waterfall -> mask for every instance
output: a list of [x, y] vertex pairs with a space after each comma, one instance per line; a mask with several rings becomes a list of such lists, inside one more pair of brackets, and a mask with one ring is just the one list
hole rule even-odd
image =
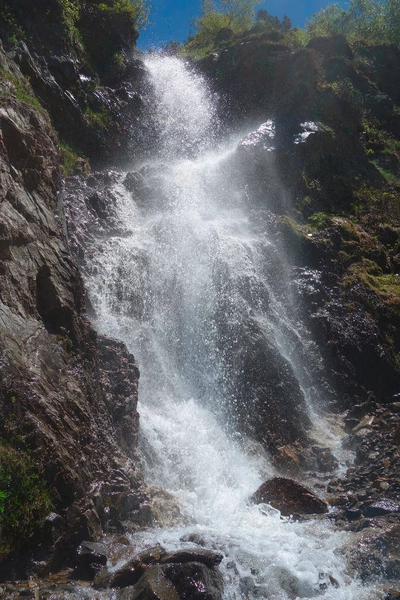
[[[153, 159], [132, 166], [129, 191], [121, 182], [114, 189], [121, 232], [99, 241], [93, 255], [87, 285], [97, 316], [97, 327], [101, 332], [124, 340], [136, 358], [141, 370], [139, 409], [146, 454], [145, 472], [148, 483], [160, 486], [176, 496], [185, 518], [180, 526], [143, 532], [131, 537], [137, 547], [158, 542], [171, 551], [189, 539], [201, 539], [201, 543], [224, 554], [222, 564], [226, 600], [311, 598], [323, 594], [327, 600], [375, 598], [374, 594], [348, 578], [340, 548], [349, 541], [344, 533], [335, 531], [324, 521], [292, 522], [267, 505], [251, 506], [247, 499], [274, 471], [265, 445], [251, 436], [258, 430], [254, 421], [259, 405], [248, 377], [256, 361], [268, 355], [278, 375], [271, 373], [283, 399], [292, 394], [295, 402], [300, 401], [306, 425], [319, 400], [305, 361], [316, 350], [296, 315], [288, 281], [288, 267], [281, 249], [258, 214], [249, 209], [246, 187], [237, 172], [239, 135], [223, 141], [215, 133], [219, 128], [214, 98], [205, 81], [177, 58], [152, 56], [146, 62], [153, 86], [158, 137]], [[255, 349], [249, 355], [247, 345]]]

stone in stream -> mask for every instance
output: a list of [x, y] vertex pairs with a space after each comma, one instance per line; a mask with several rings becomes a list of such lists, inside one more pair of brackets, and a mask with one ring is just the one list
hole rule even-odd
[[220, 573], [198, 562], [190, 562], [183, 564], [177, 563], [162, 565], [151, 565], [136, 586], [126, 588], [120, 592], [117, 600], [222, 600], [222, 577]]
[[189, 598], [193, 600], [220, 600], [222, 596], [222, 581], [221, 574], [215, 568], [221, 561], [223, 556], [207, 550], [178, 550], [168, 554], [160, 546], [141, 553], [133, 558], [118, 571], [114, 575], [110, 583], [111, 587], [124, 589], [118, 594], [118, 600], [183, 600]]
[[289, 478], [275, 477], [262, 484], [250, 498], [250, 502], [255, 504], [268, 503], [280, 511], [283, 516], [289, 516], [293, 514], [322, 514], [328, 512], [328, 506], [326, 502], [320, 498], [308, 488]]
[[76, 549], [76, 565], [74, 573], [75, 577], [79, 579], [92, 580], [99, 571], [103, 569], [107, 562], [107, 558], [103, 551], [102, 545], [94, 542], [84, 542]]
[[133, 587], [127, 587], [122, 590], [118, 596], [118, 600], [179, 600], [179, 597], [171, 581], [166, 578], [164, 573], [164, 569], [157, 565], [148, 568], [147, 572], [141, 578], [139, 583]]
[[363, 511], [364, 515], [369, 518], [374, 517], [383, 516], [392, 513], [400, 513], [400, 504], [392, 499], [388, 498], [382, 498], [366, 507]]
[[122, 588], [135, 585], [150, 565], [160, 563], [161, 561], [167, 553], [160, 545], [145, 551], [135, 556], [115, 573], [110, 582], [110, 587], [117, 587]]

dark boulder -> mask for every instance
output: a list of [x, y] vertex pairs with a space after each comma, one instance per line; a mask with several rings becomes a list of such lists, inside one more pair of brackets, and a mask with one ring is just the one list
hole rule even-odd
[[259, 489], [250, 497], [250, 501], [255, 504], [266, 503], [270, 504], [275, 508], [279, 510], [283, 516], [289, 516], [293, 514], [323, 514], [328, 512], [328, 506], [326, 502], [320, 498], [308, 488], [289, 478], [276, 477], [261, 485]]
[[165, 572], [166, 576], [172, 583], [176, 589], [179, 600], [222, 600], [223, 588], [222, 576], [219, 572], [199, 562], [189, 562], [184, 564], [178, 563], [171, 564], [165, 567]]

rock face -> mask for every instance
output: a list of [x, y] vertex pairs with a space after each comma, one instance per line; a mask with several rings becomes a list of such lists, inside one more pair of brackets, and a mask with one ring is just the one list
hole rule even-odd
[[45, 11], [26, 0], [6, 0], [0, 7], [0, 36], [6, 49], [24, 76], [28, 78], [36, 97], [48, 112], [65, 150], [83, 155], [98, 165], [126, 159], [127, 148], [134, 144], [138, 151], [140, 134], [135, 140], [131, 135], [131, 127], [138, 127], [139, 120], [146, 111], [142, 97], [138, 92], [139, 86], [144, 87], [144, 70], [142, 62], [138, 57], [132, 58], [132, 51], [137, 35], [136, 24], [129, 6], [121, 6], [111, 0], [105, 3], [82, 1], [76, 4], [59, 0], [48, 0]]
[[255, 504], [266, 503], [270, 504], [275, 508], [279, 510], [283, 516], [289, 516], [293, 514], [323, 514], [328, 512], [328, 507], [327, 503], [318, 497], [308, 488], [289, 478], [276, 477], [261, 485], [255, 493], [251, 496], [250, 501]]
[[238, 182], [245, 180], [252, 210], [264, 211], [270, 223], [275, 220], [277, 240], [284, 245], [293, 276], [292, 287], [304, 320], [323, 356], [324, 364], [321, 380], [330, 403], [342, 408], [372, 400], [389, 403], [400, 387], [398, 360], [400, 342], [395, 321], [399, 316], [399, 257], [398, 252], [400, 219], [396, 201], [399, 191], [400, 156], [396, 145], [400, 133], [398, 111], [399, 72], [397, 66], [398, 49], [384, 46], [351, 48], [342, 36], [311, 40], [307, 48], [294, 51], [280, 44], [244, 35], [235, 43], [221, 43], [213, 54], [199, 61], [199, 67], [212, 78], [214, 85], [228, 96], [233, 123], [244, 113], [257, 115], [260, 125], [245, 137], [233, 160], [238, 173]]
[[[57, 210], [57, 195], [61, 185], [59, 148], [47, 115], [15, 96], [18, 74], [0, 47], [0, 62], [8, 77], [1, 76], [0, 143], [1, 185], [0, 208], [1, 285], [0, 290], [0, 408], [2, 416], [0, 437], [33, 456], [41, 480], [49, 490], [56, 516], [50, 517], [42, 530], [42, 546], [40, 554], [29, 555], [22, 543], [13, 545], [30, 560], [29, 569], [44, 572], [55, 569], [69, 557], [69, 542], [85, 538], [97, 539], [105, 526], [119, 529], [121, 516], [140, 518], [141, 505], [147, 498], [136, 454], [136, 440], [138, 421], [136, 410], [138, 370], [133, 359], [121, 343], [97, 337], [86, 316], [84, 291], [80, 276], [69, 255]], [[29, 563], [14, 565], [10, 554], [9, 560], [1, 566], [2, 579], [21, 574]]]

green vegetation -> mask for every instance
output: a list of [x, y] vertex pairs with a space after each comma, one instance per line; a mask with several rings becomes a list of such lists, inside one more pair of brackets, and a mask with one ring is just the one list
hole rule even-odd
[[7, 83], [6, 85], [0, 86], [0, 94], [7, 96], [14, 95], [21, 101], [31, 105], [43, 113], [44, 113], [43, 109], [39, 101], [33, 93], [25, 78], [19, 78], [15, 76], [6, 69], [0, 66], [0, 79], [3, 78]]
[[293, 28], [290, 18], [285, 15], [282, 20], [263, 9], [258, 11], [255, 24], [254, 20], [254, 8], [257, 2], [253, 0], [202, 0], [202, 14], [192, 22], [196, 32], [187, 45], [189, 50], [194, 47], [211, 49], [220, 41], [243, 32], [268, 34], [271, 41], [281, 41], [295, 47], [304, 46], [311, 37], [328, 37], [332, 35], [344, 35], [350, 42], [361, 41], [369, 43], [379, 43], [400, 44], [400, 3], [396, 0], [350, 0], [347, 10], [337, 3], [331, 4], [312, 16], [308, 22], [306, 30]]
[[88, 107], [84, 110], [85, 116], [90, 126], [99, 129], [107, 129], [110, 121], [110, 115], [106, 108], [102, 107], [100, 111], [94, 111]]
[[90, 171], [90, 165], [88, 160], [86, 157], [82, 156], [68, 144], [64, 141], [60, 141], [61, 156], [62, 164], [63, 171], [65, 176], [70, 176], [78, 174], [88, 174]]
[[[378, 264], [372, 260], [362, 258], [360, 261], [352, 263], [347, 270], [343, 278], [341, 286], [349, 288], [360, 284], [366, 289], [372, 290], [374, 294], [379, 295], [386, 304], [386, 317], [389, 330], [393, 316], [396, 320], [396, 312], [391, 318], [390, 314], [392, 308], [400, 306], [400, 275], [391, 273], [389, 274], [384, 274]], [[374, 303], [374, 299], [372, 299], [372, 305], [369, 307], [372, 312], [376, 310]]]
[[46, 485], [39, 473], [39, 470], [34, 459], [28, 452], [15, 448], [0, 442], [0, 559], [8, 554], [11, 550], [16, 551], [28, 543], [53, 507], [51, 497]]
[[203, 11], [200, 17], [192, 22], [197, 32], [186, 43], [183, 48], [173, 42], [165, 47], [167, 52], [187, 54], [198, 60], [221, 49], [234, 48], [236, 44], [246, 42], [260, 43], [260, 47], [279, 42], [286, 44], [293, 49], [297, 49], [305, 47], [309, 40], [309, 34], [303, 29], [293, 28], [290, 18], [285, 15], [282, 20], [265, 10], [259, 10], [254, 23], [254, 5], [258, 3], [253, 1], [234, 0], [217, 4], [212, 0], [206, 0], [203, 4]]
[[309, 216], [307, 221], [309, 225], [310, 225], [314, 228], [318, 229], [323, 229], [331, 225], [331, 217], [325, 213], [321, 212], [316, 212]]
[[68, 33], [68, 36], [71, 42], [79, 42], [80, 36], [76, 26], [80, 14], [80, 10], [79, 3], [75, 0], [60, 0], [60, 4], [61, 10], [62, 20]]
[[[136, 38], [138, 29], [145, 26], [148, 20], [149, 8], [147, 0], [48, 0], [45, 9], [46, 13], [44, 19], [43, 8], [30, 0], [4, 0], [0, 5], [0, 35], [3, 41], [7, 41], [11, 45], [23, 40], [36, 45], [51, 43], [52, 52], [66, 51], [78, 54], [81, 60], [86, 56], [93, 57], [96, 53], [97, 44], [101, 43], [108, 48], [111, 39], [112, 53], [118, 52], [124, 44], [133, 45]], [[94, 32], [90, 32], [89, 23]], [[90, 46], [95, 41], [94, 48]]]
[[258, 0], [220, 0], [218, 3], [213, 0], [202, 0], [202, 11], [200, 16], [192, 22], [196, 32], [189, 42], [189, 45], [196, 46], [209, 46], [214, 44], [218, 40], [229, 37], [230, 35], [244, 31], [250, 28], [254, 20], [254, 8]]
[[350, 0], [348, 10], [344, 9], [337, 3], [332, 4], [312, 16], [308, 23], [308, 31], [311, 36], [329, 36], [335, 34], [345, 35], [350, 41], [362, 40], [371, 43], [392, 43], [398, 45], [400, 41], [400, 3], [396, 0]]
[[149, 6], [145, 0], [107, 0], [97, 4], [100, 11], [111, 14], [113, 13], [121, 15], [134, 23], [136, 28], [144, 27], [148, 23]]

